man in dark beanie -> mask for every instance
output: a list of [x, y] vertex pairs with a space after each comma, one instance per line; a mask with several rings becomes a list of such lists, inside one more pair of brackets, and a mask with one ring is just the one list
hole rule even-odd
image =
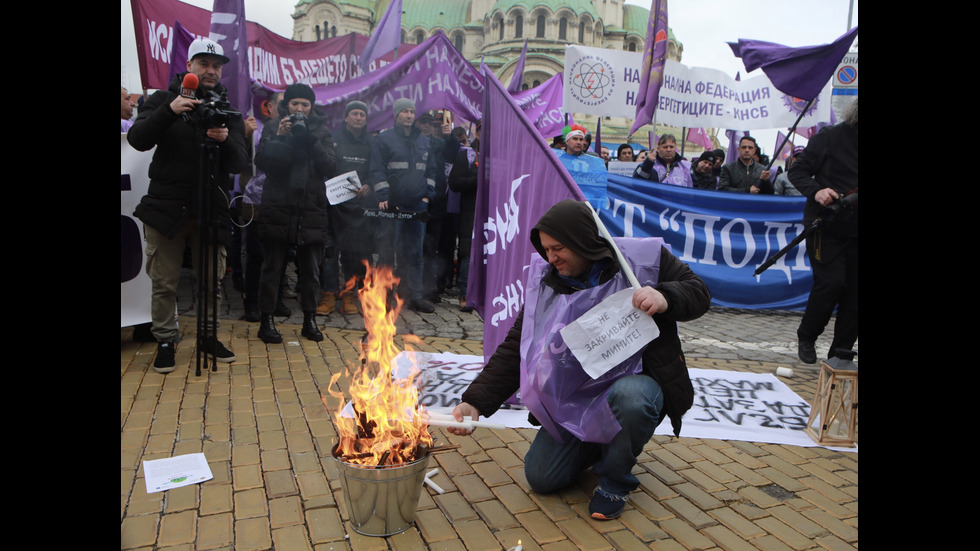
[[[429, 139], [414, 125], [415, 103], [407, 98], [399, 98], [393, 103], [394, 127], [381, 132], [374, 140], [372, 146], [368, 182], [373, 188], [379, 209], [415, 213], [428, 213], [429, 203], [436, 195], [435, 186], [439, 171], [445, 171], [442, 161], [433, 155]], [[423, 243], [426, 223], [414, 217], [410, 219], [380, 219], [376, 236], [380, 265], [392, 266], [400, 280], [397, 293], [410, 309], [425, 313], [434, 312], [435, 306], [423, 297]]]
[[332, 245], [329, 224], [328, 203], [323, 182], [335, 174], [336, 164], [332, 135], [324, 124], [324, 117], [314, 109], [315, 95], [308, 85], [296, 83], [286, 88], [278, 109], [282, 116], [277, 125], [265, 126], [255, 157], [255, 166], [266, 173], [260, 208], [256, 220], [259, 237], [263, 251], [259, 296], [260, 321], [259, 336], [265, 343], [278, 343], [283, 341], [275, 326], [273, 317], [280, 285], [280, 278], [288, 250], [295, 245], [300, 291], [299, 303], [304, 315], [301, 335], [318, 342], [324, 338], [316, 323], [315, 314], [320, 298], [319, 270], [325, 248]]
[[[586, 203], [568, 199], [558, 203], [545, 213], [530, 233], [530, 240], [541, 257], [533, 257], [527, 269], [525, 302], [515, 322], [482, 371], [462, 395], [462, 402], [452, 411], [457, 422], [491, 415], [517, 391], [530, 412], [529, 422], [541, 426], [525, 457], [525, 477], [533, 491], [549, 494], [573, 483], [580, 472], [591, 467], [600, 480], [588, 507], [593, 518], [601, 520], [615, 519], [623, 513], [629, 494], [641, 484], [632, 471], [639, 454], [665, 416], [669, 416], [675, 436], [680, 434], [682, 415], [692, 406], [694, 394], [677, 330], [677, 322], [695, 320], [708, 310], [711, 298], [706, 284], [672, 253], [661, 238], [614, 240], [642, 287], [632, 293], [632, 306], [654, 319], [660, 334], [641, 351], [594, 379], [582, 368], [558, 330], [613, 294], [630, 287], [611, 244], [600, 235], [592, 211]], [[469, 434], [469, 429], [446, 429], [457, 435]]]

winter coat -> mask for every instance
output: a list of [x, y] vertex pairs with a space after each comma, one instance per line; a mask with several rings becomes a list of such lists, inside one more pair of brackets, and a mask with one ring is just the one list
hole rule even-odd
[[433, 199], [436, 194], [435, 183], [438, 178], [438, 171], [444, 170], [442, 159], [432, 155], [429, 138], [421, 134], [419, 128], [413, 127], [407, 135], [401, 127], [396, 126], [380, 133], [374, 140], [372, 144], [368, 182], [372, 187], [379, 202], [388, 202], [392, 206], [408, 210], [415, 209], [423, 198]]
[[256, 167], [266, 173], [261, 202], [256, 218], [260, 240], [295, 245], [320, 244], [328, 247], [334, 243], [329, 223], [328, 201], [325, 190], [325, 181], [335, 175], [337, 164], [331, 132], [324, 124], [324, 118], [315, 109], [306, 120], [307, 132], [300, 132], [295, 123], [287, 135], [277, 135], [278, 123], [265, 126], [255, 157]]
[[[345, 250], [372, 251], [374, 227], [370, 219], [363, 216], [363, 209], [377, 209], [378, 201], [373, 192], [361, 197], [356, 197], [334, 206], [330, 214], [337, 214], [331, 218], [338, 246]], [[346, 127], [342, 127], [335, 135], [334, 146], [338, 164], [337, 175], [355, 171], [362, 186], [368, 186], [369, 166], [372, 136], [365, 131], [361, 137], [355, 137]]]
[[[174, 113], [169, 105], [179, 94], [185, 73], [180, 73], [172, 79], [167, 90], [160, 90], [150, 96], [139, 110], [139, 115], [127, 134], [127, 140], [136, 150], [147, 151], [156, 146], [148, 171], [150, 181], [147, 192], [133, 213], [145, 223], [171, 239], [183, 223], [190, 219], [199, 219], [200, 186], [202, 179], [202, 163], [206, 160], [202, 151], [206, 131], [193, 116], [203, 110], [200, 106], [185, 116]], [[240, 115], [230, 115], [226, 125], [229, 130], [226, 141], [217, 144], [217, 167], [212, 167], [215, 180], [210, 202], [214, 206], [211, 215], [218, 229], [217, 240], [224, 245], [230, 244], [230, 216], [228, 208], [233, 181], [231, 174], [241, 173], [248, 165], [244, 123]], [[198, 98], [210, 102], [203, 89], [198, 90]], [[220, 95], [227, 90], [219, 83], [214, 92]], [[211, 112], [217, 107], [212, 105]]]
[[679, 156], [675, 156], [673, 164], [669, 165], [657, 154], [654, 158], [648, 157], [635, 169], [633, 177], [646, 179], [651, 181], [687, 187], [693, 187], [691, 176], [691, 163], [685, 159]]
[[[826, 209], [813, 198], [821, 188], [831, 188], [841, 196], [856, 192], [858, 185], [858, 126], [842, 123], [824, 128], [810, 139], [802, 154], [794, 161], [788, 172], [791, 183], [807, 198], [804, 208], [803, 223], [808, 226], [814, 222]], [[830, 221], [823, 225], [822, 230], [838, 235], [858, 236], [858, 208], [855, 204], [837, 212]]]
[[723, 165], [718, 185], [718, 191], [740, 192], [749, 193], [752, 186], [760, 187], [760, 194], [773, 194], [773, 186], [771, 180], [763, 180], [759, 177], [767, 168], [763, 165], [754, 161], [747, 167], [739, 158], [734, 161]]
[[[710, 293], [704, 282], [686, 265], [664, 247], [661, 252], [659, 280], [655, 288], [665, 295], [669, 307], [666, 312], [652, 316], [660, 331], [660, 335], [646, 347], [642, 355], [643, 372], [658, 381], [664, 393], [664, 413], [670, 417], [675, 435], [679, 435], [682, 415], [693, 406], [694, 390], [690, 380], [677, 329], [677, 322], [695, 319], [705, 313], [710, 306]], [[491, 416], [520, 386], [520, 347], [524, 314], [523, 306], [514, 324], [478, 376], [462, 395], [462, 400], [474, 406], [484, 416]], [[605, 267], [598, 277], [599, 284], [609, 281], [620, 269], [611, 250], [595, 252], [596, 246], [588, 244], [593, 238], [581, 216], [577, 214], [570, 218], [555, 220], [546, 227], [547, 233], [582, 256], [597, 262], [605, 262]], [[583, 290], [558, 274], [553, 265], [542, 281], [559, 294], [569, 294]], [[545, 218], [531, 232], [532, 241], [540, 253], [541, 249], [537, 233]], [[561, 228], [583, 228], [581, 233], [575, 234], [566, 232]], [[531, 415], [529, 421], [539, 424]], [[591, 249], [594, 254], [584, 254]]]

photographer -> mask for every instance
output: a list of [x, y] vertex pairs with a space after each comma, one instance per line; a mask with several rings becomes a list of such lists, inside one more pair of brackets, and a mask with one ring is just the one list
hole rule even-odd
[[858, 103], [855, 99], [845, 112], [843, 122], [823, 129], [811, 138], [803, 151], [788, 170], [789, 181], [806, 199], [802, 222], [809, 228], [818, 218], [823, 219], [819, 229], [806, 239], [807, 251], [813, 273], [813, 284], [798, 332], [799, 358], [806, 364], [816, 363], [815, 341], [824, 330], [836, 308], [836, 318], [833, 337], [827, 357], [834, 357], [838, 349], [851, 351], [858, 337], [858, 264], [859, 250], [857, 193], [858, 181]]
[[263, 252], [259, 291], [260, 326], [258, 336], [266, 343], [283, 342], [275, 326], [273, 315], [276, 306], [282, 269], [289, 248], [295, 245], [300, 291], [299, 303], [304, 313], [301, 335], [311, 340], [320, 342], [324, 338], [317, 326], [315, 317], [320, 297], [319, 267], [323, 258], [325, 247], [334, 245], [329, 225], [329, 205], [323, 182], [334, 175], [337, 164], [331, 133], [324, 123], [324, 117], [313, 109], [315, 94], [308, 85], [296, 83], [287, 87], [278, 108], [282, 117], [277, 124], [265, 126], [255, 157], [256, 167], [266, 173], [260, 208], [256, 219], [259, 238]]
[[[198, 78], [199, 85], [196, 90], [185, 90], [182, 85], [186, 72], [176, 75], [167, 90], [157, 91], [146, 100], [127, 136], [130, 145], [141, 152], [156, 147], [148, 172], [151, 184], [134, 213], [144, 224], [147, 260], [146, 271], [152, 282], [151, 314], [152, 320], [151, 332], [159, 343], [153, 369], [163, 374], [175, 370], [174, 352], [179, 330], [175, 316], [178, 284], [185, 248], [191, 246], [195, 260], [199, 258], [200, 231], [198, 222], [202, 215], [198, 207], [202, 181], [203, 144], [215, 145], [217, 149], [216, 181], [210, 202], [215, 206], [213, 214], [219, 229], [215, 251], [205, 251], [205, 259], [217, 258], [217, 274], [225, 274], [226, 247], [230, 242], [230, 217], [228, 208], [232, 183], [229, 173], [241, 173], [248, 165], [243, 119], [224, 102], [219, 105], [214, 98], [226, 97], [226, 90], [220, 82], [223, 65], [229, 61], [219, 44], [204, 38], [192, 42], [188, 50], [187, 70]], [[232, 362], [236, 356], [210, 334], [205, 340], [207, 352], [219, 361]], [[199, 267], [198, 274], [212, 274], [211, 266]], [[220, 292], [218, 307], [211, 314], [216, 320], [220, 307]], [[216, 282], [208, 281], [208, 287], [213, 288]]]

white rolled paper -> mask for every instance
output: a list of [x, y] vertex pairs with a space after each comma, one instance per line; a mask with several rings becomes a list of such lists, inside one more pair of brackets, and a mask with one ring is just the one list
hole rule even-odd
[[793, 377], [793, 371], [791, 368], [783, 367], [778, 367], [776, 370], [776, 375], [783, 377]]

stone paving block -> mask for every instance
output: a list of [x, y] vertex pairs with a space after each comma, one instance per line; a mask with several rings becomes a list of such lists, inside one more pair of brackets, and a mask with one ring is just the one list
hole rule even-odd
[[556, 524], [559, 528], [578, 549], [588, 549], [597, 551], [608, 549], [612, 549], [612, 545], [584, 519], [580, 518], [573, 518], [557, 522]]
[[[622, 524], [640, 541], [647, 542], [664, 538], [668, 535], [662, 530], [655, 523], [636, 508], [627, 508], [619, 519]], [[607, 538], [612, 538], [612, 534], [607, 534]]]
[[517, 466], [523, 466], [523, 456], [516, 455], [513, 451], [508, 448], [496, 448], [494, 449], [486, 450], [487, 455], [496, 463], [505, 469]]
[[[463, 456], [456, 452], [451, 451], [437, 453], [433, 455], [441, 471], [452, 477], [473, 473], [472, 468]], [[430, 466], [435, 467], [432, 463], [430, 459]]]
[[727, 551], [758, 551], [757, 548], [724, 526], [720, 525], [704, 528], [701, 532], [706, 536], [715, 542], [723, 549]]
[[156, 544], [163, 548], [171, 545], [186, 544], [194, 542], [196, 538], [197, 522], [197, 511], [190, 510], [170, 514], [166, 514], [161, 518], [160, 529], [160, 534]]
[[164, 492], [165, 502], [164, 514], [167, 514], [183, 510], [198, 508], [199, 485], [195, 484], [191, 484], [171, 489]]
[[544, 544], [564, 540], [566, 536], [553, 520], [549, 519], [543, 512], [536, 510], [514, 515], [531, 536], [532, 540], [540, 544]]
[[329, 502], [333, 501], [332, 494], [328, 483], [321, 472], [313, 471], [299, 474], [295, 476], [296, 481], [299, 487], [300, 496], [304, 501], [308, 501], [325, 497], [330, 497]]
[[685, 520], [697, 529], [700, 529], [717, 523], [717, 520], [712, 517], [696, 504], [684, 497], [678, 497], [667, 500], [663, 502], [666, 507], [671, 510], [679, 517]]
[[730, 507], [721, 507], [711, 511], [710, 514], [720, 522], [727, 528], [743, 539], [748, 540], [764, 535], [765, 532], [761, 530], [759, 526], [743, 516]]
[[147, 514], [145, 515], [131, 515], [124, 518], [121, 524], [121, 549], [126, 550], [152, 546], [156, 543], [157, 539], [158, 524], [160, 520], [160, 516], [156, 514]]
[[324, 507], [305, 511], [306, 524], [309, 529], [311, 540], [314, 544], [344, 540], [346, 535], [342, 519], [340, 517], [338, 509], [333, 507]]
[[815, 508], [803, 511], [803, 515], [809, 518], [835, 535], [845, 541], [857, 543], [858, 539], [858, 529], [856, 525], [851, 525], [844, 521], [835, 517], [822, 509]]
[[297, 496], [290, 496], [270, 500], [269, 505], [270, 528], [275, 529], [295, 525], [303, 524], [305, 519], [299, 497]]
[[264, 487], [269, 498], [270, 499], [298, 494], [298, 490], [295, 476], [291, 470], [279, 470], [275, 471], [267, 471], [263, 473]]
[[224, 513], [220, 514], [203, 516], [198, 520], [198, 534], [196, 545], [196, 550], [213, 550], [227, 548], [233, 544], [234, 533], [234, 519], [232, 513]]
[[233, 510], [233, 490], [231, 484], [209, 484], [209, 481], [202, 484], [200, 488], [201, 493], [200, 498], [200, 513], [202, 516], [213, 515], [219, 513], [229, 512]]
[[457, 535], [452, 525], [444, 513], [441, 509], [430, 509], [426, 510], [417, 510], [416, 515], [415, 524], [420, 531], [424, 539], [428, 542], [435, 542], [445, 540], [455, 539]]
[[397, 534], [385, 538], [389, 545], [392, 551], [426, 551], [427, 547], [419, 532], [411, 527]]
[[513, 484], [493, 487], [492, 490], [511, 513], [515, 514], [529, 511], [536, 508], [535, 504], [528, 496], [526, 492], [519, 487]]
[[757, 524], [769, 534], [775, 537], [790, 547], [799, 550], [806, 549], [810, 546], [811, 540], [792, 527], [775, 517], [770, 516], [756, 521]]
[[478, 515], [457, 491], [452, 493], [443, 494], [433, 496], [433, 500], [437, 503], [439, 507], [454, 524], [460, 521], [477, 519]]
[[499, 551], [500, 548], [498, 543], [489, 529], [483, 522], [476, 520], [462, 521], [454, 523], [456, 531], [466, 547], [470, 551]]
[[480, 502], [474, 504], [474, 508], [481, 518], [489, 527], [493, 531], [518, 527], [520, 525], [516, 518], [506, 510], [506, 508], [498, 501], [494, 499]]
[[263, 481], [260, 468], [258, 464], [251, 464], [232, 468], [232, 476], [234, 487], [236, 491], [262, 487]]
[[513, 479], [500, 466], [493, 462], [484, 462], [471, 465], [476, 473], [485, 484], [490, 487], [496, 486], [513, 482]]
[[796, 493], [796, 495], [805, 502], [796, 506], [801, 510], [808, 509], [814, 506], [825, 511], [829, 514], [837, 518], [842, 519], [853, 516], [854, 512], [846, 506], [831, 499], [822, 493], [812, 490], [804, 490]]
[[236, 519], [241, 519], [259, 517], [264, 517], [268, 515], [268, 500], [264, 488], [255, 488], [247, 490], [235, 492], [233, 496], [234, 511]]
[[[666, 519], [660, 522], [660, 528], [669, 534], [671, 538], [677, 541], [687, 549], [708, 549], [713, 546], [713, 542], [685, 521], [680, 519], [675, 518], [673, 519]], [[658, 540], [654, 545], [660, 545]]]
[[689, 500], [696, 506], [704, 510], [710, 510], [721, 506], [722, 504], [719, 500], [712, 495], [696, 485], [691, 483], [687, 482], [673, 486], [679, 495]]
[[309, 541], [309, 537], [304, 526], [299, 525], [297, 526], [291, 526], [272, 530], [272, 541], [277, 551], [313, 551]]

